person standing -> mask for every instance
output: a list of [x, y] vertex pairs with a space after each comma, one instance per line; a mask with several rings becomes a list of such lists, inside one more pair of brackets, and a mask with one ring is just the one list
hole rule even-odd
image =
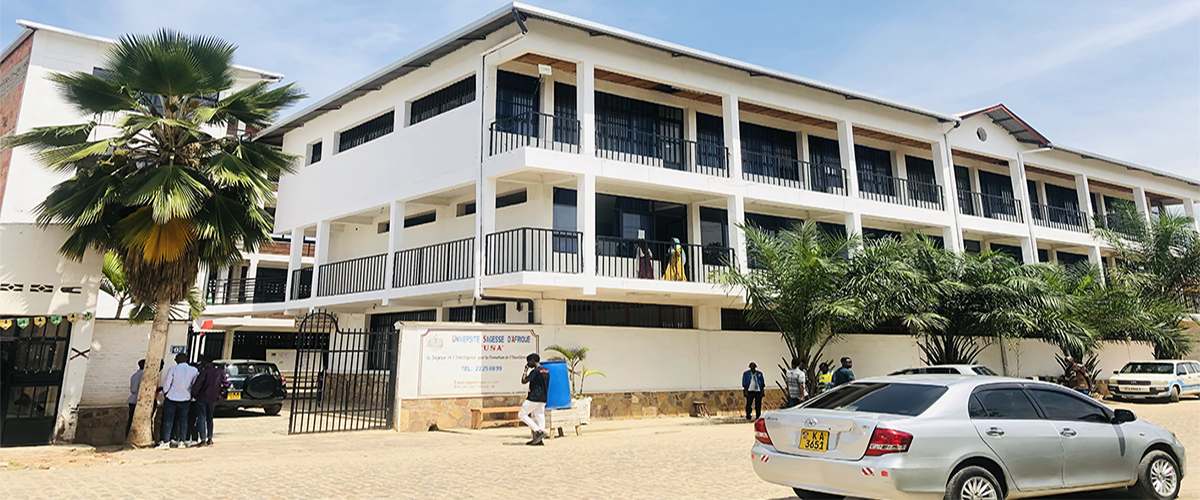
[[662, 280], [673, 281], [687, 281], [687, 277], [685, 269], [686, 263], [686, 254], [678, 238], [672, 238], [673, 242], [671, 248], [667, 251], [668, 263], [663, 275]]
[[788, 397], [785, 408], [790, 408], [798, 405], [804, 401], [806, 393], [806, 373], [801, 367], [801, 359], [797, 357], [792, 359], [791, 368], [785, 372], [785, 377], [788, 393]]
[[144, 374], [145, 359], [138, 360], [138, 370], [133, 373], [130, 378], [130, 395], [127, 399], [128, 409], [129, 407], [127, 424], [125, 434], [128, 435], [131, 426], [140, 384]]
[[1090, 395], [1092, 387], [1090, 378], [1086, 369], [1077, 362], [1072, 356], [1068, 356], [1065, 360], [1067, 365], [1067, 379], [1069, 384], [1077, 391], [1085, 395]]
[[855, 380], [855, 376], [851, 368], [853, 364], [851, 357], [841, 357], [841, 367], [833, 373], [832, 380], [833, 387], [835, 387], [851, 382]]
[[224, 370], [214, 364], [212, 356], [205, 356], [202, 360], [202, 368], [192, 388], [192, 393], [198, 412], [196, 423], [198, 434], [198, 446], [213, 446], [213, 416], [215, 408], [215, 401], [219, 399], [222, 392], [230, 386]]
[[518, 418], [533, 430], [533, 437], [526, 445], [542, 446], [545, 435], [545, 408], [547, 400], [550, 377], [549, 370], [540, 365], [540, 356], [536, 353], [532, 353], [527, 356], [527, 363], [521, 380], [522, 384], [528, 384], [529, 388], [526, 400], [523, 403]]
[[175, 356], [176, 365], [166, 371], [162, 384], [164, 396], [164, 414], [162, 422], [161, 442], [157, 449], [168, 449], [173, 446], [178, 447], [185, 436], [187, 429], [189, 406], [192, 399], [191, 390], [193, 384], [198, 375], [198, 370], [187, 363], [187, 354], [180, 353]]
[[754, 417], [757, 418], [761, 416], [761, 404], [765, 389], [765, 381], [762, 372], [756, 371], [757, 363], [751, 362], [748, 370], [743, 373], [742, 382], [743, 391], [746, 402], [745, 412], [747, 421], [751, 421], [751, 411], [752, 405], [754, 410]]
[[832, 378], [833, 374], [829, 362], [823, 362], [819, 365], [818, 384], [820, 393], [824, 393], [833, 387]]

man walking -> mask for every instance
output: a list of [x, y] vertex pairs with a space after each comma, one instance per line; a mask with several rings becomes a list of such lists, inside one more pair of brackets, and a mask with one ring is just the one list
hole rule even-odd
[[532, 353], [527, 356], [527, 363], [521, 380], [523, 384], [529, 384], [529, 391], [518, 415], [520, 420], [530, 427], [533, 432], [533, 438], [525, 444], [538, 446], [542, 445], [545, 437], [545, 409], [550, 378], [549, 370], [540, 365], [540, 356], [536, 353]]
[[187, 363], [187, 354], [180, 353], [175, 356], [176, 365], [167, 370], [162, 382], [164, 397], [161, 442], [157, 449], [168, 449], [173, 446], [177, 448], [185, 437], [187, 429], [189, 406], [192, 399], [191, 390], [193, 384], [198, 375], [198, 370]]
[[747, 421], [751, 421], [751, 411], [752, 405], [754, 410], [754, 418], [761, 416], [761, 404], [765, 389], [765, 382], [762, 372], [756, 371], [757, 363], [751, 362], [748, 370], [743, 373], [742, 382], [743, 391], [746, 402], [745, 412]]
[[852, 370], [851, 370], [853, 363], [850, 357], [841, 357], [841, 367], [833, 373], [832, 381], [833, 387], [837, 387], [855, 380], [855, 376]]
[[205, 356], [202, 360], [202, 368], [197, 377], [192, 389], [192, 393], [198, 412], [196, 419], [196, 425], [198, 433], [198, 446], [213, 446], [213, 415], [215, 408], [215, 401], [219, 399], [222, 391], [228, 387], [229, 383], [224, 371], [213, 363], [213, 356]]
[[806, 389], [806, 373], [801, 367], [801, 359], [797, 357], [792, 359], [791, 368], [785, 372], [785, 377], [788, 393], [788, 399], [785, 407], [790, 408], [798, 405], [805, 399]]

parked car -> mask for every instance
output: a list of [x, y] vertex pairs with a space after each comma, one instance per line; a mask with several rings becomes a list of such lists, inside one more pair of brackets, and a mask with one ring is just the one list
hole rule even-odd
[[1132, 399], [1166, 399], [1172, 402], [1178, 402], [1181, 395], [1192, 394], [1200, 395], [1200, 362], [1176, 360], [1157, 360], [1155, 361], [1135, 361], [1127, 363], [1122, 369], [1114, 371], [1114, 376], [1109, 379], [1109, 390], [1112, 398], [1117, 400]]
[[937, 365], [922, 367], [909, 368], [891, 373], [889, 376], [925, 374], [942, 374], [965, 375], [992, 376], [1000, 376], [986, 366], [971, 364], [950, 364], [948, 365]]
[[906, 377], [868, 378], [838, 387], [795, 408], [768, 412], [754, 424], [756, 440], [752, 448], [753, 468], [762, 480], [792, 487], [801, 499], [857, 497], [894, 500], [923, 499], [963, 500], [1017, 498], [1126, 487], [1144, 499], [1171, 500], [1177, 496], [1184, 472], [1185, 450], [1173, 432], [1137, 419], [1130, 410], [1111, 408], [1071, 390], [1050, 383], [1018, 379], [974, 376], [915, 375]]
[[272, 362], [257, 360], [218, 360], [214, 363], [224, 370], [231, 385], [230, 389], [216, 402], [215, 409], [262, 408], [267, 415], [275, 415], [281, 412], [283, 401], [286, 397], [286, 381], [276, 365]]

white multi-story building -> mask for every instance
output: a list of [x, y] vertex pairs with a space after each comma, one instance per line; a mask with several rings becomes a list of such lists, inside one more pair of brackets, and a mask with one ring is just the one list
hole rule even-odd
[[[317, 102], [258, 134], [258, 139], [305, 158], [296, 173], [281, 178], [275, 230], [292, 236], [285, 300], [213, 306], [209, 313], [237, 316], [322, 309], [335, 311], [344, 327], [389, 327], [396, 322], [531, 324], [543, 342], [593, 347], [588, 364], [608, 372], [607, 378], [587, 382], [591, 393], [624, 395], [689, 393], [738, 389], [745, 363], [756, 358], [765, 366], [787, 354], [776, 334], [745, 331], [739, 294], [708, 282], [709, 273], [730, 258], [746, 267], [742, 223], [778, 228], [809, 219], [832, 231], [875, 237], [913, 229], [960, 251], [1002, 250], [1025, 262], [1107, 260], [1113, 251], [1089, 232], [1117, 200], [1132, 200], [1146, 216], [1176, 206], [1195, 217], [1200, 181], [1053, 143], [1001, 104], [960, 115], [930, 111], [730, 59], [526, 5], [511, 4]], [[415, 379], [422, 354], [410, 353], [405, 335], [400, 360], [400, 408], [418, 411], [427, 394]], [[853, 352], [871, 359], [855, 365], [869, 376], [914, 362], [886, 341]], [[681, 280], [664, 279], [675, 239], [687, 257]], [[305, 265], [303, 238], [315, 239], [315, 262]], [[428, 422], [402, 417], [401, 428], [420, 428]]]
[[[102, 257], [92, 251], [79, 263], [57, 254], [68, 233], [61, 227], [40, 228], [36, 224], [36, 209], [55, 185], [67, 179], [69, 174], [47, 170], [27, 147], [0, 152], [0, 310], [3, 383], [0, 389], [0, 446], [74, 440], [77, 422], [101, 415], [115, 422], [116, 431], [88, 424], [82, 440], [102, 445], [123, 440], [128, 378], [145, 352], [149, 326], [131, 327], [124, 320], [110, 321], [116, 312], [116, 301], [99, 292]], [[27, 132], [35, 127], [84, 123], [92, 119], [101, 125], [93, 132], [100, 136], [113, 133], [116, 115], [86, 116], [61, 97], [50, 74], [78, 71], [102, 75], [106, 53], [116, 41], [28, 21], [16, 21], [22, 30], [0, 55], [0, 137]], [[234, 92], [259, 81], [277, 82], [284, 76], [250, 67], [236, 66]], [[187, 322], [172, 325], [168, 348], [186, 348]], [[246, 256], [245, 267], [270, 260], [270, 247]], [[213, 134], [241, 133], [235, 128], [208, 131]]]

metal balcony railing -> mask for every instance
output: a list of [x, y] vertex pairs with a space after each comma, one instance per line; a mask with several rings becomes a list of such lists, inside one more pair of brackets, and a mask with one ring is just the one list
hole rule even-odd
[[213, 279], [208, 282], [205, 300], [206, 304], [214, 305], [242, 304], [284, 302], [286, 294], [286, 277], [266, 278]]
[[991, 195], [965, 190], [958, 190], [959, 209], [962, 214], [1020, 223], [1024, 221], [1020, 201], [1015, 198]]
[[944, 210], [944, 206], [941, 186], [934, 183], [929, 183], [900, 178], [860, 170], [858, 174], [860, 194], [862, 198], [922, 208], [938, 210]]
[[528, 112], [516, 116], [497, 119], [490, 125], [490, 135], [489, 156], [499, 154], [522, 147], [533, 147], [579, 154], [581, 128], [579, 120], [535, 112]]
[[290, 293], [290, 300], [296, 300], [311, 298], [313, 271], [312, 267], [307, 268], [297, 269], [292, 272], [292, 281]]
[[474, 237], [459, 240], [399, 251], [394, 254], [394, 273], [392, 286], [396, 288], [474, 278]]
[[1034, 224], [1045, 227], [1085, 233], [1090, 232], [1089, 223], [1090, 217], [1085, 213], [1078, 210], [1058, 207], [1037, 203], [1030, 203]]
[[492, 233], [485, 236], [485, 271], [487, 275], [494, 275], [518, 272], [541, 272], [574, 274], [583, 272], [583, 260], [581, 243], [582, 233], [575, 231], [557, 230], [527, 227]]
[[370, 256], [324, 264], [320, 266], [317, 289], [317, 296], [329, 296], [380, 290], [384, 288], [387, 254], [379, 254]]
[[743, 149], [742, 156], [743, 178], [749, 181], [841, 195], [847, 195], [845, 172], [840, 166], [826, 163], [815, 164], [792, 158]]
[[597, 121], [596, 142], [596, 153], [598, 157], [671, 169], [724, 177], [728, 177], [728, 148], [719, 143], [689, 141], [681, 138], [661, 135], [636, 129], [622, 125]]
[[682, 257], [677, 269], [670, 269], [674, 258], [673, 251], [676, 247], [674, 242], [651, 241], [601, 236], [597, 238], [596, 256], [597, 260], [596, 275], [608, 277], [683, 281], [709, 283], [709, 278], [712, 273], [725, 267], [734, 259], [734, 253], [732, 248], [720, 246], [709, 246], [681, 243]]

